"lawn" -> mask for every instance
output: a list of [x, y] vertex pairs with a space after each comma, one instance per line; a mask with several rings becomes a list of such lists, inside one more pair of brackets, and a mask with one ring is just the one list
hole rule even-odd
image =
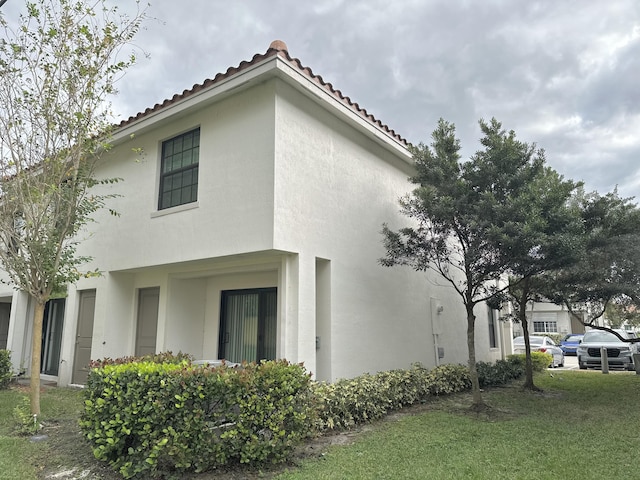
[[[90, 469], [96, 474], [95, 478], [116, 478], [107, 467], [97, 463], [78, 429], [78, 419], [83, 403], [81, 390], [65, 388], [44, 388], [41, 393], [41, 416], [44, 427], [43, 433], [47, 435], [47, 440], [35, 442], [28, 436], [16, 433], [17, 424], [13, 412], [15, 407], [21, 403], [23, 398], [28, 397], [28, 388], [19, 386], [0, 391], [0, 480], [27, 480], [44, 478], [49, 474], [73, 469], [80, 475], [83, 470]], [[59, 476], [61, 480], [74, 477]]]
[[[599, 374], [595, 372], [561, 371], [537, 375], [536, 383], [545, 390], [541, 393], [524, 393], [518, 385], [487, 391], [484, 396], [491, 409], [480, 415], [469, 413], [470, 395], [466, 394], [440, 398], [397, 414], [346, 436], [350, 444], [325, 448], [326, 442], [315, 442], [315, 458], [295, 461], [299, 466], [290, 465], [277, 470], [218, 472], [193, 476], [192, 479], [259, 478], [276, 478], [280, 480], [319, 479], [406, 479], [424, 478], [445, 479], [547, 479], [579, 476], [583, 479], [608, 477], [637, 478], [640, 467], [636, 461], [640, 444], [640, 377], [630, 373]], [[80, 391], [53, 387], [42, 392], [42, 404], [49, 440], [35, 443], [13, 434], [12, 411], [22, 393], [16, 390], [0, 391], [0, 479], [37, 479], [53, 473], [75, 469], [76, 475], [56, 478], [80, 478], [82, 470], [91, 470], [94, 478], [119, 478], [95, 461], [77, 429], [77, 416], [82, 404]]]
[[395, 421], [382, 422], [350, 446], [333, 448], [319, 461], [305, 462], [301, 469], [279, 476], [278, 480], [329, 479], [411, 479], [422, 478], [445, 479], [537, 479], [577, 478], [586, 479], [613, 478], [638, 478], [640, 467], [636, 461], [640, 444], [640, 377], [626, 373], [604, 375], [594, 372], [562, 372], [552, 374], [544, 373], [536, 378], [536, 384], [545, 390], [541, 393], [526, 393], [516, 386], [492, 390], [484, 394], [492, 409], [485, 414], [475, 415], [468, 412], [469, 395], [455, 396], [427, 405], [424, 412], [410, 416], [401, 416]]

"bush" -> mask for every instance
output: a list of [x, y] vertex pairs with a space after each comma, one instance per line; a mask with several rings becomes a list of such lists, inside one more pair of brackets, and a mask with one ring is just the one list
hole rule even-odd
[[141, 476], [155, 477], [165, 472], [205, 471], [233, 462], [238, 463], [283, 461], [298, 441], [310, 433], [314, 418], [314, 404], [311, 397], [310, 378], [302, 365], [294, 365], [284, 361], [274, 361], [245, 365], [241, 368], [192, 366], [187, 359], [179, 363], [121, 363], [114, 361], [90, 372], [85, 391], [85, 409], [81, 417], [81, 429], [91, 443], [96, 458], [106, 461], [126, 478]]
[[0, 349], [0, 389], [6, 388], [9, 384], [12, 378], [13, 374], [13, 369], [11, 361], [11, 352], [8, 350]]
[[[532, 367], [534, 372], [541, 372], [546, 370], [551, 364], [553, 359], [551, 354], [540, 352], [531, 352], [532, 363]], [[522, 363], [523, 374], [524, 373], [525, 363], [525, 354], [514, 354], [507, 357], [507, 358], [512, 360], [516, 360]]]
[[317, 429], [322, 430], [345, 429], [380, 418], [390, 411], [425, 400], [428, 396], [454, 393], [470, 388], [470, 380], [467, 367], [459, 365], [445, 365], [429, 370], [416, 363], [410, 370], [396, 370], [383, 372], [373, 375], [367, 374], [351, 379], [345, 379], [332, 383], [317, 383], [313, 388], [319, 405]]
[[483, 388], [499, 386], [507, 384], [514, 380], [519, 378], [524, 374], [525, 368], [524, 355], [509, 355], [506, 360], [499, 360], [494, 363], [478, 362], [477, 367], [480, 387]]
[[553, 360], [552, 355], [548, 353], [538, 352], [531, 352], [532, 363], [534, 372], [540, 372], [544, 371], [552, 364]]
[[461, 365], [448, 364], [439, 366], [430, 371], [427, 375], [427, 379], [429, 387], [429, 393], [432, 395], [437, 395], [450, 394], [470, 389], [471, 387], [471, 381], [468, 368]]

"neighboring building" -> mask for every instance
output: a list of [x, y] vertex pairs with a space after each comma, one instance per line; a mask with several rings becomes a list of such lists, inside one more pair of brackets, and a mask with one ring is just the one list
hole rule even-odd
[[[583, 323], [574, 315], [570, 313], [566, 307], [549, 302], [533, 302], [529, 307], [526, 313], [528, 324], [528, 328], [531, 335], [536, 334], [555, 334], [563, 336], [569, 333], [583, 333], [585, 330]], [[522, 335], [522, 327], [517, 323], [513, 325], [513, 332], [515, 336]]]
[[[108, 204], [120, 214], [119, 218], [101, 211], [80, 238], [79, 254], [95, 259], [88, 269], [100, 268], [102, 277], [84, 279], [69, 287], [68, 297], [48, 302], [44, 323], [42, 373], [64, 385], [85, 383], [88, 360], [167, 351], [192, 353], [198, 359], [225, 358], [232, 361], [282, 358], [304, 363], [317, 379], [330, 380], [394, 368], [408, 368], [414, 361], [432, 367], [438, 363], [467, 363], [465, 311], [458, 296], [432, 273], [415, 272], [406, 267], [382, 268], [377, 260], [384, 255], [381, 228], [384, 222], [397, 229], [408, 221], [399, 212], [398, 198], [413, 189], [407, 179], [414, 171], [407, 141], [289, 55], [286, 46], [277, 40], [263, 53], [121, 123], [113, 138], [114, 149], [98, 164], [97, 177], [124, 179], [107, 190], [120, 195]], [[0, 296], [0, 342], [6, 324], [6, 340], [16, 367], [29, 366], [32, 304], [24, 293], [5, 287]], [[488, 361], [503, 357], [503, 341], [511, 339], [510, 327], [479, 306], [476, 332], [478, 359]]]

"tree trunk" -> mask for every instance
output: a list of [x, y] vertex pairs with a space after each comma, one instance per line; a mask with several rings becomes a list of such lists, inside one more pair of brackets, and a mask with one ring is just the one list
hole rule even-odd
[[30, 403], [32, 415], [40, 415], [40, 374], [41, 364], [42, 330], [45, 305], [45, 301], [40, 299], [36, 299], [36, 303], [34, 311], [33, 324], [30, 382]]
[[475, 322], [476, 318], [473, 309], [473, 305], [467, 305], [467, 342], [469, 354], [469, 363], [468, 363], [472, 387], [472, 397], [473, 401], [472, 405], [472, 409], [478, 411], [484, 409], [485, 405], [480, 389], [476, 363], [475, 342]]
[[523, 387], [524, 389], [533, 390], [537, 390], [537, 388], [534, 384], [533, 377], [533, 367], [531, 353], [528, 324], [526, 318], [526, 303], [520, 306], [519, 310], [519, 315], [522, 326], [525, 344], [525, 381]]
[[536, 391], [539, 390], [535, 385], [533, 379], [533, 369], [529, 333], [529, 328], [526, 316], [526, 306], [529, 300], [530, 286], [530, 279], [526, 278], [522, 284], [522, 291], [521, 296], [518, 302], [518, 317], [522, 326], [525, 345], [525, 381], [523, 387], [524, 389]]

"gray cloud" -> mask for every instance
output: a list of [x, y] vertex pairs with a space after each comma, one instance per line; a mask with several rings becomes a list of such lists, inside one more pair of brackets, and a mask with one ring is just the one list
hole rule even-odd
[[120, 84], [120, 94], [114, 101], [115, 111], [124, 116], [135, 114], [267, 49], [271, 41], [279, 38], [287, 43], [290, 53], [411, 142], [428, 141], [439, 117], [455, 123], [467, 158], [478, 148], [478, 119], [496, 117], [506, 128], [515, 130], [519, 138], [546, 149], [548, 163], [567, 177], [585, 180], [588, 188], [606, 192], [618, 185], [622, 195], [633, 196], [640, 194], [640, 3], [636, 0], [610, 0], [602, 2], [538, 0], [405, 0], [394, 2], [378, 0], [328, 0], [310, 3], [293, 0], [191, 0], [184, 2], [153, 0], [149, 13], [158, 20], [149, 21], [136, 42], [151, 58], [142, 58]]

